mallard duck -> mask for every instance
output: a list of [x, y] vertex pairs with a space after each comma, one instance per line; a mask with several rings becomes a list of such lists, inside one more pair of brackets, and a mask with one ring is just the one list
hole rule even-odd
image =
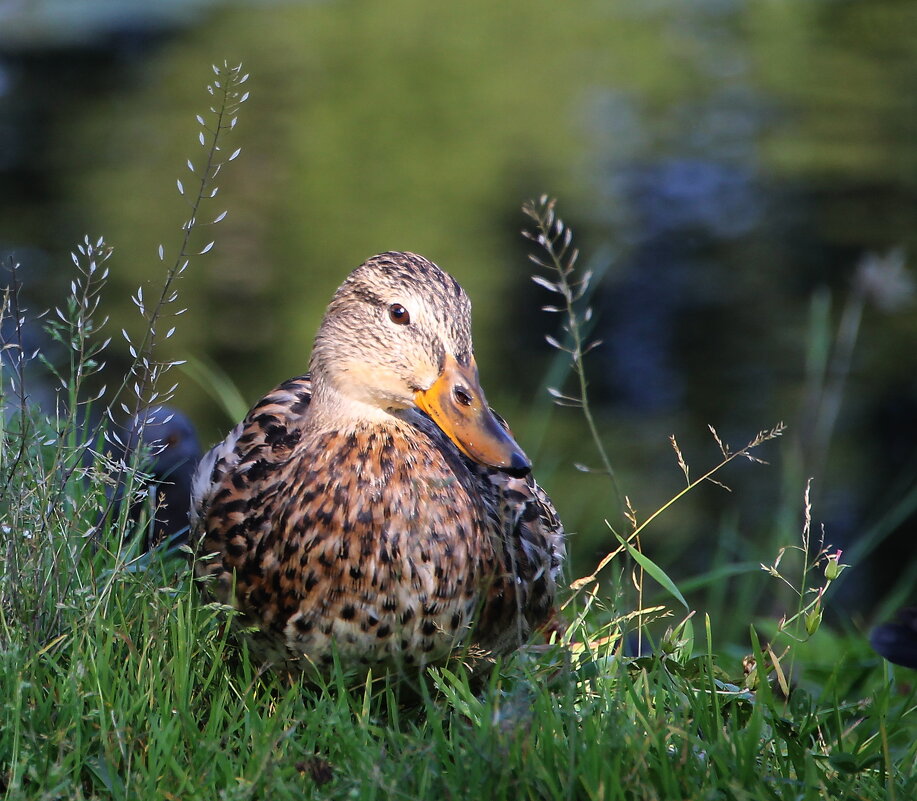
[[530, 475], [530, 462], [503, 421], [489, 407], [480, 384], [472, 346], [469, 299], [460, 284], [430, 261], [412, 253], [390, 252], [373, 257], [351, 273], [332, 297], [314, 342], [308, 373], [288, 380], [260, 400], [241, 423], [203, 458], [192, 485], [192, 537], [197, 543], [196, 573], [210, 578], [215, 598], [238, 609], [237, 621], [250, 632], [252, 653], [278, 666], [313, 665], [326, 672], [336, 655], [342, 666], [417, 666], [443, 659], [460, 646], [473, 644], [500, 654], [517, 648], [551, 615], [564, 549], [563, 529], [550, 500]]

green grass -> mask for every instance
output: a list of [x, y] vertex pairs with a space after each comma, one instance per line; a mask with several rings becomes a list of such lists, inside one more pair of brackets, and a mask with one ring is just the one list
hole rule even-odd
[[[614, 557], [589, 579], [571, 583], [564, 614], [573, 624], [561, 644], [528, 648], [496, 664], [489, 675], [471, 674], [460, 659], [412, 678], [336, 676], [324, 687], [258, 668], [225, 625], [227, 611], [201, 598], [184, 557], [140, 554], [124, 509], [103, 527], [97, 524], [110, 502], [111, 471], [121, 471], [130, 488], [142, 484], [142, 455], [130, 465], [106, 464], [104, 440], [82, 433], [97, 401], [86, 402], [106, 344], [95, 301], [105, 284], [105, 244], [86, 242], [77, 257], [77, 280], [52, 332], [69, 355], [63, 364], [50, 365], [60, 387], [61, 410], [55, 417], [30, 407], [28, 386], [39, 363], [9, 344], [4, 369], [0, 447], [0, 796], [12, 799], [214, 799], [218, 798], [489, 799], [917, 799], [917, 693], [907, 672], [896, 673], [870, 651], [859, 631], [832, 631], [822, 621], [834, 576], [828, 552], [809, 541], [808, 522], [798, 542], [774, 542], [770, 571], [742, 569], [743, 594], [716, 592], [731, 569], [725, 543], [711, 559], [710, 575], [695, 578], [696, 588], [710, 588], [706, 616], [688, 614], [681, 589], [639, 551], [639, 537], [653, 517], [639, 522], [625, 505], [628, 530]], [[134, 370], [103, 408], [133, 411], [156, 394], [170, 365], [154, 360], [196, 224], [188, 226], [158, 302], [138, 298], [145, 330], [133, 340]], [[576, 390], [559, 398], [589, 413], [582, 359], [589, 347], [578, 326], [589, 319], [580, 302], [589, 298], [563, 246], [545, 264], [555, 269], [571, 341], [557, 344], [578, 381]], [[221, 141], [240, 102], [241, 73], [223, 69], [218, 77], [228, 94], [211, 125], [193, 213], [196, 218], [222, 161]], [[783, 620], [760, 618], [756, 601], [772, 588], [786, 590], [793, 602]], [[626, 657], [623, 644], [636, 628], [654, 638], [652, 656]], [[19, 318], [14, 286], [2, 308], [6, 317]], [[723, 463], [752, 453], [722, 446]], [[600, 450], [601, 463], [613, 481], [610, 457]], [[673, 441], [690, 492], [690, 472]], [[567, 233], [553, 218], [545, 230]], [[721, 641], [718, 630], [743, 632]], [[776, 531], [786, 510], [775, 510]]]
[[[261, 675], [223, 630], [221, 610], [201, 602], [183, 564], [132, 572], [122, 567], [98, 595], [88, 593], [61, 617], [60, 634], [48, 639], [7, 641], [0, 656], [0, 692], [4, 723], [0, 736], [0, 787], [8, 798], [574, 798], [726, 798], [759, 799], [915, 797], [914, 695], [889, 681], [884, 669], [861, 645], [847, 649], [812, 689], [796, 688], [787, 703], [764, 682], [753, 692], [724, 681], [711, 651], [627, 660], [605, 648], [572, 658], [566, 650], [519, 654], [499, 665], [482, 686], [473, 686], [462, 664], [451, 664], [403, 687], [383, 680], [349, 682], [341, 676], [320, 689], [271, 673]], [[594, 637], [597, 625], [588, 618], [576, 638]]]

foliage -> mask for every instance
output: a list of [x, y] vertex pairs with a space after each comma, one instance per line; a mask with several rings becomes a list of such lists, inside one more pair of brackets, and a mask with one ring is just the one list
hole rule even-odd
[[[103, 241], [85, 241], [78, 249], [71, 293], [49, 328], [69, 356], [63, 364], [46, 359], [61, 388], [56, 409], [35, 409], [29, 403], [30, 357], [22, 345], [23, 318], [13, 286], [3, 307], [16, 333], [7, 341], [0, 455], [0, 791], [7, 798], [356, 798], [734, 799], [913, 798], [917, 793], [917, 691], [898, 681], [855, 633], [835, 633], [820, 625], [828, 586], [840, 573], [839, 557], [820, 548], [811, 560], [808, 517], [799, 548], [807, 561], [793, 579], [778, 557], [766, 570], [746, 573], [743, 582], [790, 581], [799, 603], [795, 615], [775, 625], [757, 619], [755, 606], [730, 600], [707, 614], [698, 637], [690, 612], [648, 649], [631, 647], [632, 634], [651, 637], [651, 621], [671, 615], [666, 605], [645, 606], [647, 575], [684, 604], [684, 595], [664, 571], [639, 551], [639, 534], [656, 516], [640, 521], [624, 499], [630, 531], [590, 575], [575, 583], [564, 613], [572, 623], [560, 641], [530, 645], [481, 676], [455, 660], [401, 684], [384, 677], [335, 676], [326, 686], [305, 685], [301, 678], [261, 670], [229, 635], [223, 608], [201, 601], [185, 561], [138, 553], [125, 513], [100, 526], [115, 481], [139, 488], [144, 480], [140, 458], [114, 465], [105, 454], [105, 414], [98, 428], [86, 424], [95, 405], [125, 404], [127, 412], [170, 396], [157, 385], [170, 364], [156, 361], [164, 310], [177, 300], [175, 282], [189, 263], [190, 236], [220, 165], [223, 139], [244, 96], [240, 69], [218, 68], [216, 124], [201, 121], [205, 160], [179, 252], [153, 305], [134, 295], [147, 331], [127, 341], [134, 361], [129, 379], [110, 397], [98, 391], [85, 401], [84, 380], [102, 366], [104, 320], [97, 317], [111, 253]], [[540, 229], [534, 240], [542, 247], [558, 245], [547, 265], [557, 276], [538, 282], [560, 295], [572, 344], [555, 341], [578, 380], [574, 394], [555, 388], [554, 397], [589, 413], [582, 359], [589, 349], [578, 326], [589, 319], [579, 304], [589, 280], [574, 273], [570, 235], [546, 200], [526, 207]], [[714, 635], [726, 617], [740, 618], [750, 633], [746, 642], [724, 642]], [[775, 427], [734, 452], [714, 433], [725, 465], [780, 432]], [[673, 441], [688, 490], [713, 478], [716, 467], [692, 481], [686, 460]], [[614, 475], [595, 420], [590, 425], [606, 473]], [[629, 572], [637, 589], [636, 602], [620, 577]], [[611, 588], [597, 579], [600, 568], [615, 575]]]

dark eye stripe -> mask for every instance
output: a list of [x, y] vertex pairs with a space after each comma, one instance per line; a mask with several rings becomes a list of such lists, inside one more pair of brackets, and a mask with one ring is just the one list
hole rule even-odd
[[389, 306], [389, 316], [392, 321], [398, 324], [405, 325], [410, 323], [410, 315], [406, 308], [400, 304], [396, 303]]

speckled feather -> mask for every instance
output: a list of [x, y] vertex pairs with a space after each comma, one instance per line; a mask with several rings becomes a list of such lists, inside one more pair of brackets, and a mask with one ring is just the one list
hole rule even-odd
[[[563, 530], [549, 499], [530, 475], [518, 478], [468, 459], [427, 415], [415, 408], [380, 420], [357, 421], [336, 431], [314, 425], [310, 411], [313, 389], [309, 374], [288, 380], [256, 404], [242, 423], [204, 457], [194, 482], [192, 524], [199, 542], [198, 574], [211, 576], [214, 596], [240, 610], [239, 623], [252, 629], [252, 648], [262, 659], [287, 666], [328, 665], [336, 651], [344, 667], [369, 664], [404, 667], [442, 659], [459, 646], [473, 643], [499, 653], [517, 648], [551, 614], [564, 549]], [[434, 267], [439, 290], [461, 293], [452, 279]], [[419, 280], [413, 270], [404, 280]]]

